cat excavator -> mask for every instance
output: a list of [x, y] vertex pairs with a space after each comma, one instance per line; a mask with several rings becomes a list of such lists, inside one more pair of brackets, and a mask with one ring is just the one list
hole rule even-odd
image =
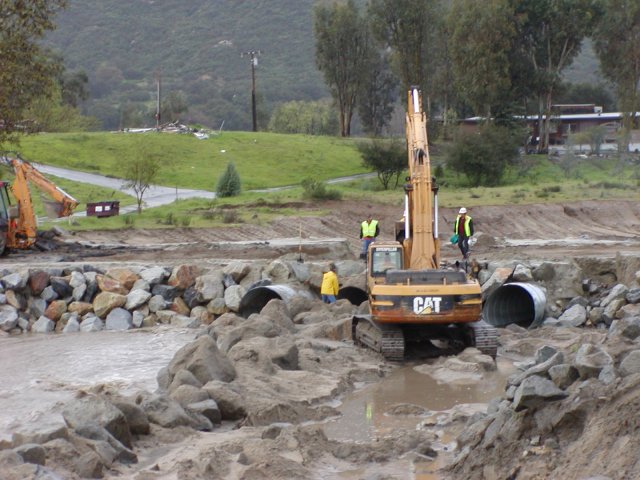
[[[45, 203], [45, 208], [50, 216], [58, 218], [71, 215], [79, 202], [66, 192], [45, 177], [29, 162], [23, 159], [17, 154], [1, 153], [0, 158], [0, 164], [12, 169], [15, 175], [14, 182], [0, 181], [0, 254], [4, 253], [6, 249], [28, 249], [35, 245], [37, 240], [37, 220], [34, 209], [28, 184], [32, 184], [52, 199]], [[12, 196], [16, 204], [14, 205], [11, 200]]]
[[496, 358], [498, 330], [481, 320], [482, 300], [480, 284], [462, 270], [444, 268], [440, 263], [440, 244], [438, 239], [437, 202], [438, 185], [431, 175], [427, 133], [427, 120], [422, 108], [421, 92], [416, 86], [408, 90], [408, 105], [406, 117], [406, 133], [409, 175], [404, 186], [405, 196], [403, 220], [395, 223], [395, 241], [376, 241], [369, 246], [367, 261], [367, 288], [369, 314], [355, 315], [352, 325], [354, 341], [381, 353], [388, 360], [403, 361], [407, 345], [416, 343], [418, 350], [435, 352], [458, 351], [468, 346], [474, 346], [484, 353]]

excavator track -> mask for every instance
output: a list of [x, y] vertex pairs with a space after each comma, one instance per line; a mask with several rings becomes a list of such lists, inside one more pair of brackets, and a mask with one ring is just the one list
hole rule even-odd
[[494, 327], [490, 325], [483, 320], [478, 321], [470, 324], [472, 335], [473, 346], [479, 350], [484, 354], [488, 355], [495, 359], [497, 355], [498, 343], [498, 330]]
[[377, 352], [381, 353], [385, 359], [392, 361], [403, 361], [405, 352], [405, 341], [402, 329], [393, 325], [381, 324], [377, 324], [367, 317], [357, 317], [354, 329], [353, 336], [355, 342], [366, 346]]

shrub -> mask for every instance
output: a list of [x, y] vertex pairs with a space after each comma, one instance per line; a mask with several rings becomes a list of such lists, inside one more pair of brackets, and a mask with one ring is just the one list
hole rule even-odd
[[216, 190], [217, 197], [230, 197], [239, 195], [241, 190], [241, 182], [240, 177], [233, 163], [229, 162], [225, 171], [218, 180]]
[[340, 192], [336, 190], [327, 189], [324, 182], [313, 179], [306, 179], [301, 182], [304, 191], [303, 195], [305, 198], [317, 200], [339, 200], [342, 196]]

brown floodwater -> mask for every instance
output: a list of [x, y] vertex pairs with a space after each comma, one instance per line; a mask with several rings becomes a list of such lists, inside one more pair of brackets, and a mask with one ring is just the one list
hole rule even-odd
[[140, 390], [154, 391], [157, 387], [156, 377], [159, 370], [167, 365], [177, 350], [194, 339], [197, 331], [164, 326], [148, 329], [62, 334], [27, 334], [16, 336], [0, 337], [0, 440], [10, 440], [12, 432], [40, 430], [64, 424], [60, 411], [64, 402], [72, 398], [80, 390], [103, 385], [108, 388], [112, 387], [124, 394], [131, 394]]

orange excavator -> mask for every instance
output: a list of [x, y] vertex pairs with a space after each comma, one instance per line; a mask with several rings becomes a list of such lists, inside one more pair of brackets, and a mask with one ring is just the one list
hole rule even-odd
[[481, 320], [482, 308], [481, 288], [477, 280], [468, 277], [463, 270], [444, 268], [440, 263], [440, 245], [438, 237], [437, 193], [439, 188], [431, 175], [425, 114], [422, 109], [421, 91], [416, 86], [409, 89], [406, 125], [409, 176], [405, 185], [405, 205], [403, 220], [395, 224], [395, 241], [376, 241], [369, 246], [367, 261], [367, 291], [370, 313], [353, 317], [353, 337], [356, 343], [367, 346], [391, 360], [402, 360], [405, 356], [405, 347], [410, 343], [421, 345], [423, 352], [429, 350], [439, 355], [444, 350], [454, 352], [471, 345], [496, 358], [498, 330]]
[[[0, 164], [11, 168], [15, 174], [15, 178], [13, 182], [0, 181], [0, 254], [7, 249], [28, 249], [35, 245], [37, 238], [37, 220], [34, 209], [28, 184], [32, 184], [52, 199], [44, 203], [48, 214], [57, 218], [69, 216], [73, 213], [79, 202], [74, 198], [45, 177], [30, 163], [22, 158], [17, 154], [4, 154], [0, 154]], [[11, 196], [15, 201], [14, 205], [11, 200]]]

